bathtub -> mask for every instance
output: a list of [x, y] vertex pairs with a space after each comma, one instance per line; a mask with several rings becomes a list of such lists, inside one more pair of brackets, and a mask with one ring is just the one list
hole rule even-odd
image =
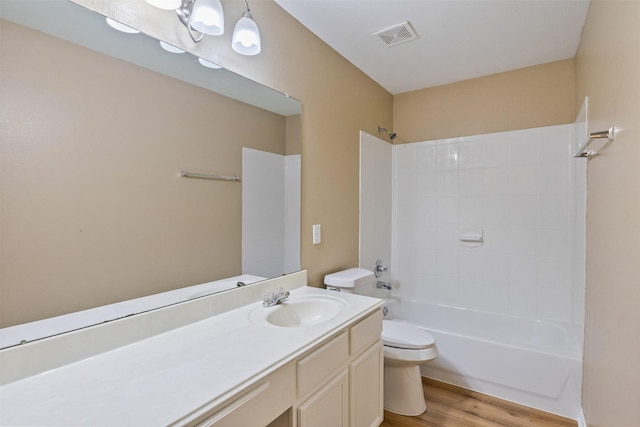
[[388, 301], [388, 313], [387, 318], [410, 323], [425, 330], [434, 336], [440, 356], [420, 369], [423, 376], [573, 419], [578, 419], [581, 413], [581, 377], [582, 365], [580, 352], [570, 327], [556, 322], [533, 320], [455, 307], [434, 304], [410, 298], [395, 298]]

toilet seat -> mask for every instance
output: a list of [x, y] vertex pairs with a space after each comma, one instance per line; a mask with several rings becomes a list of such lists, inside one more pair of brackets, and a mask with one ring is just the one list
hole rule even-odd
[[435, 340], [431, 334], [415, 326], [405, 323], [388, 320], [383, 320], [382, 340], [385, 346], [403, 349], [427, 349], [435, 346]]
[[437, 358], [439, 354], [435, 346], [425, 349], [404, 349], [387, 346], [384, 346], [384, 360], [385, 366], [407, 366], [424, 364]]

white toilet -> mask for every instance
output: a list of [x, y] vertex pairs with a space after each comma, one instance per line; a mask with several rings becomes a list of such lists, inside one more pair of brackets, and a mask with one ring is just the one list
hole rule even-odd
[[[426, 408], [423, 392], [419, 365], [426, 364], [437, 357], [438, 353], [433, 336], [419, 328], [403, 322], [392, 320], [383, 320], [382, 338], [384, 345], [384, 409], [402, 415], [416, 416], [424, 412]], [[358, 294], [366, 293], [367, 286], [371, 287], [375, 286], [375, 278], [373, 272], [365, 269], [353, 268], [326, 275], [324, 281], [327, 289]]]
[[433, 336], [423, 330], [412, 325], [392, 320], [383, 320], [383, 328], [382, 337], [384, 345], [384, 406], [386, 410], [403, 415], [415, 416], [423, 413], [426, 409], [419, 365], [425, 364], [435, 359], [438, 353]]

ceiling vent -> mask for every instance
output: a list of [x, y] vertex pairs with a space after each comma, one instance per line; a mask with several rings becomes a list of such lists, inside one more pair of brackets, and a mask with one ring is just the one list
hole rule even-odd
[[408, 21], [402, 23], [373, 33], [374, 36], [378, 36], [385, 45], [389, 47], [417, 39], [418, 37]]

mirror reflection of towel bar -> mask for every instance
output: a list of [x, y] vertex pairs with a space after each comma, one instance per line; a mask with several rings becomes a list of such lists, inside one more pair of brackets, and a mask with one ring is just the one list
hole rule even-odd
[[186, 178], [204, 179], [213, 180], [219, 180], [237, 182], [241, 181], [240, 177], [236, 176], [230, 176], [210, 174], [206, 174], [196, 173], [185, 171], [181, 171], [179, 176]]

